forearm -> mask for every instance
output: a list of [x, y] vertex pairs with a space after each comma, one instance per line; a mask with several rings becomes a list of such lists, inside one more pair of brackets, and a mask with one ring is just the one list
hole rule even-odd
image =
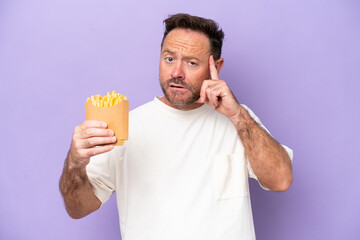
[[257, 124], [243, 107], [240, 107], [239, 113], [234, 117], [231, 120], [236, 128], [239, 136], [242, 142], [247, 156], [255, 174], [262, 185], [274, 191], [285, 191], [290, 187], [292, 180], [292, 168], [290, 158], [285, 150], [275, 139]]
[[98, 209], [101, 204], [100, 200], [97, 198], [93, 192], [92, 187], [87, 176], [85, 168], [75, 168], [70, 164], [71, 160], [68, 154], [60, 181], [59, 185], [61, 193], [64, 199], [66, 209], [70, 217], [78, 219], [83, 217]]

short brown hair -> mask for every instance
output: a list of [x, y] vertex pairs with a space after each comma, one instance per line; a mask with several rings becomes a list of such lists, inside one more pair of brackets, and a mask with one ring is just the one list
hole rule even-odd
[[216, 61], [218, 59], [221, 57], [221, 52], [224, 35], [224, 32], [219, 27], [217, 23], [213, 20], [189, 15], [190, 14], [178, 13], [180, 14], [171, 15], [166, 19], [164, 21], [165, 25], [165, 29], [163, 38], [161, 44], [162, 48], [164, 40], [168, 33], [176, 28], [188, 29], [204, 33], [209, 39], [211, 53]]

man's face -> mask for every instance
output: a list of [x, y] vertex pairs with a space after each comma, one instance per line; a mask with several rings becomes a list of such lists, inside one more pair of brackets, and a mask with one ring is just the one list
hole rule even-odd
[[161, 51], [160, 68], [160, 83], [165, 96], [165, 98], [160, 99], [165, 103], [175, 108], [186, 110], [197, 108], [202, 104], [194, 103], [200, 97], [200, 91], [203, 81], [209, 78], [209, 68], [210, 46], [209, 40], [205, 34], [186, 29], [174, 29], [165, 37]]

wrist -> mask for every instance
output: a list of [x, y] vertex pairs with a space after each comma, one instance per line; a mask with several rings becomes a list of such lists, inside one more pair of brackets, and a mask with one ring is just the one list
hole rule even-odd
[[230, 120], [237, 129], [239, 130], [247, 128], [247, 126], [250, 122], [251, 118], [246, 110], [240, 105], [239, 106], [237, 113], [230, 117], [229, 118]]
[[65, 170], [73, 175], [83, 176], [86, 175], [86, 166], [89, 161], [89, 159], [87, 160], [83, 160], [76, 157], [70, 150], [67, 157], [64, 168], [65, 168]]
[[231, 121], [235, 127], [240, 136], [242, 136], [245, 132], [245, 134], [249, 134], [251, 128], [253, 128], [256, 124], [247, 111], [241, 105], [237, 114], [230, 118]]
[[84, 185], [86, 181], [87, 177], [85, 168], [75, 168], [71, 166], [71, 161], [68, 153], [68, 157], [66, 159], [64, 166], [62, 175], [60, 179], [60, 190], [63, 196], [65, 196], [72, 192], [80, 186]]

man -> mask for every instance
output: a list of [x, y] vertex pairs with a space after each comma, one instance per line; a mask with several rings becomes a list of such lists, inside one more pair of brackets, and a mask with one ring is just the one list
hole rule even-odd
[[220, 80], [218, 75], [224, 63], [221, 52], [223, 32], [214, 21], [184, 14], [176, 14], [164, 20], [166, 27], [161, 47], [160, 72], [160, 84], [165, 96], [158, 98], [132, 111], [129, 120], [129, 140], [121, 147], [114, 148], [111, 144], [116, 141], [114, 134], [104, 122], [92, 121], [85, 121], [75, 128], [72, 144], [67, 157], [60, 183], [60, 187], [68, 214], [74, 218], [81, 218], [98, 209], [116, 191], [122, 238], [127, 240], [142, 239], [168, 239], [224, 240], [255, 239], [250, 203], [248, 181], [249, 176], [257, 179], [263, 187], [275, 191], [286, 191], [292, 183], [292, 169], [291, 165], [292, 151], [272, 138], [254, 114], [245, 106], [238, 103], [225, 81]]

